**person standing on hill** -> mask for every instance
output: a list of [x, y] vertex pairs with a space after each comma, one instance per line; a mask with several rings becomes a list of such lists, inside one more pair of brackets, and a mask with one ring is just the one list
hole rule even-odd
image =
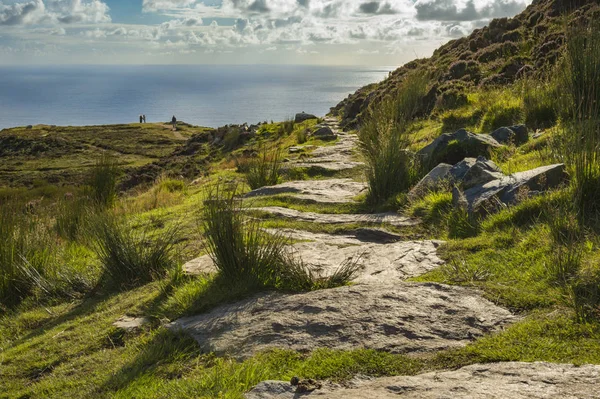
[[143, 121], [143, 123], [146, 123], [146, 115], [144, 115], [146, 114], [142, 115]]
[[143, 116], [141, 115], [140, 114], [139, 119], [140, 124], [143, 123]]
[[176, 130], [177, 124], [177, 120], [175, 116], [173, 116], [171, 122], [173, 126], [173, 130]]

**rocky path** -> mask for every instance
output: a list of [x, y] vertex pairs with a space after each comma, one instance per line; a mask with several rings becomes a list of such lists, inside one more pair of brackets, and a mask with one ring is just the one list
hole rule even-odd
[[[319, 168], [324, 170], [338, 172], [363, 166], [364, 163], [357, 161], [355, 153], [357, 139], [357, 135], [344, 132], [340, 130], [335, 119], [331, 118], [326, 118], [319, 126], [331, 129], [334, 134], [338, 136], [334, 145], [318, 147], [311, 152], [309, 156], [289, 163], [288, 167], [307, 168]], [[291, 150], [295, 151], [298, 147]]]
[[[360, 223], [366, 226], [339, 234], [328, 234], [289, 229], [277, 230], [297, 241], [290, 249], [307, 264], [311, 265], [323, 276], [330, 275], [347, 259], [358, 259], [361, 269], [350, 286], [297, 294], [263, 293], [239, 302], [220, 306], [207, 313], [174, 321], [168, 328], [187, 331], [207, 351], [244, 358], [270, 348], [281, 348], [307, 352], [319, 348], [346, 349], [366, 348], [405, 354], [428, 353], [445, 349], [461, 347], [486, 334], [498, 331], [519, 318], [483, 298], [477, 290], [441, 284], [411, 283], [405, 281], [441, 266], [443, 262], [437, 255], [437, 249], [441, 242], [432, 240], [408, 241], [381, 228], [387, 225], [409, 228], [419, 222], [394, 213], [374, 214], [323, 214], [268, 206], [253, 209], [283, 220], [331, 224], [347, 224]], [[350, 387], [328, 384], [308, 395], [331, 398], [445, 397], [472, 398], [486, 397], [519, 398], [523, 397], [556, 398], [573, 387], [571, 376], [577, 374], [577, 369], [567, 366], [514, 363], [503, 363], [498, 365], [475, 365], [460, 370], [426, 374], [413, 377], [384, 378], [361, 381]], [[328, 205], [355, 202], [357, 196], [366, 190], [366, 184], [348, 179], [294, 181], [250, 191], [245, 198], [291, 197], [308, 203]], [[318, 148], [314, 151], [310, 162], [303, 160], [295, 165], [310, 164], [337, 170], [354, 162], [353, 150], [357, 137], [340, 133], [332, 120], [326, 120], [327, 124], [341, 137], [334, 145]], [[264, 382], [247, 395], [248, 399], [296, 398], [301, 396], [289, 382]], [[205, 255], [187, 263], [183, 268], [190, 274], [215, 273], [211, 257]], [[600, 382], [599, 369], [589, 368], [580, 373], [582, 385]], [[546, 383], [543, 376], [549, 376], [551, 383]]]

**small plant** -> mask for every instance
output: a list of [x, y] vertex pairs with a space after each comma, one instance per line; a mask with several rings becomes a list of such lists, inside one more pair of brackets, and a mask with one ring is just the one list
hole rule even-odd
[[529, 127], [535, 129], [543, 129], [552, 127], [558, 122], [558, 114], [556, 108], [557, 91], [555, 86], [550, 82], [534, 80], [525, 80], [523, 83], [523, 111], [525, 124]]
[[300, 129], [296, 131], [296, 141], [299, 145], [300, 144], [306, 143], [306, 142], [308, 139], [308, 129]]
[[280, 123], [278, 134], [279, 132], [279, 136], [285, 136], [289, 135], [294, 131], [295, 123], [293, 119], [288, 118], [285, 121]]
[[91, 172], [87, 182], [89, 190], [89, 195], [92, 201], [97, 205], [101, 207], [108, 208], [112, 206], [116, 200], [118, 194], [117, 185], [121, 170], [115, 158], [106, 152], [98, 158]]
[[259, 221], [246, 217], [241, 201], [236, 196], [236, 187], [228, 187], [217, 185], [209, 189], [202, 213], [202, 223], [208, 252], [223, 279], [233, 285], [243, 284], [250, 289], [274, 288], [282, 290], [301, 291], [331, 287], [345, 284], [352, 279], [359, 268], [358, 261], [346, 261], [333, 276], [322, 277], [310, 266], [295, 258], [289, 247], [290, 240], [281, 233], [269, 234], [262, 227]]
[[91, 205], [86, 197], [72, 198], [65, 198], [57, 203], [56, 227], [56, 231], [60, 237], [73, 241], [77, 241], [79, 238], [86, 223], [87, 217], [91, 211]]
[[472, 265], [464, 260], [456, 261], [458, 260], [453, 260], [444, 266], [442, 270], [445, 280], [454, 283], [470, 283], [488, 280], [490, 273], [484, 265], [478, 264]]
[[101, 262], [106, 276], [120, 288], [127, 288], [136, 286], [164, 276], [168, 271], [176, 266], [175, 255], [175, 246], [179, 239], [179, 232], [177, 227], [168, 228], [163, 232], [152, 235], [145, 231], [134, 230], [123, 218], [108, 212], [100, 212], [90, 221], [90, 230], [92, 234], [92, 248]]
[[279, 150], [269, 151], [267, 147], [263, 146], [260, 150], [256, 158], [248, 160], [246, 175], [246, 180], [248, 184], [253, 190], [264, 186], [276, 185], [279, 181], [281, 168], [281, 153]]
[[481, 121], [480, 131], [482, 132], [489, 133], [501, 127], [514, 125], [520, 123], [523, 118], [523, 112], [520, 105], [511, 105], [502, 103], [498, 103], [491, 106], [484, 115]]
[[550, 230], [553, 241], [553, 252], [549, 267], [549, 270], [552, 276], [558, 283], [566, 285], [574, 278], [580, 268], [583, 257], [583, 249], [581, 245], [581, 241], [583, 233], [570, 204], [564, 203], [556, 207], [549, 221]]
[[479, 232], [479, 222], [474, 215], [472, 215], [465, 209], [461, 207], [456, 207], [448, 216], [448, 223], [449, 229], [448, 236], [451, 238], [467, 238], [476, 236]]

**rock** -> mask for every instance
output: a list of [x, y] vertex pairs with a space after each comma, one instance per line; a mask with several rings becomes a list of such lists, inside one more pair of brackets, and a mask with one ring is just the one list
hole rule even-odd
[[316, 148], [316, 146], [312, 145], [306, 145], [304, 146], [295, 146], [289, 147], [288, 151], [289, 151], [290, 154], [297, 153], [299, 153]]
[[467, 173], [473, 166], [477, 162], [477, 158], [468, 157], [457, 163], [451, 168], [450, 173], [454, 181], [461, 181]]
[[32, 125], [28, 125], [27, 124], [26, 129], [29, 130], [33, 129], [33, 126]]
[[300, 123], [305, 121], [308, 120], [314, 119], [318, 119], [317, 116], [303, 112], [297, 114], [296, 113], [294, 122], [296, 123]]
[[440, 185], [445, 181], [451, 180], [450, 179], [449, 171], [453, 168], [452, 165], [441, 163], [435, 167], [412, 188], [409, 194], [409, 199], [414, 200], [420, 198], [427, 194], [429, 192], [436, 189]]
[[521, 145], [529, 140], [528, 130], [525, 125], [517, 125], [509, 127], [502, 127], [494, 131], [491, 135], [494, 139], [500, 143], [506, 144], [510, 144]]
[[[308, 394], [307, 398], [318, 397], [333, 399], [391, 399], [400, 397], [410, 399], [432, 399], [445, 398], [468, 399], [561, 399], [565, 398], [582, 399], [598, 398], [597, 386], [600, 382], [600, 366], [596, 365], [575, 366], [570, 364], [504, 362], [502, 363], [476, 364], [467, 366], [456, 370], [431, 372], [414, 376], [387, 377], [360, 381], [355, 380], [352, 387], [345, 387], [331, 384], [323, 386], [321, 390]], [[291, 399], [296, 397], [289, 383], [270, 381], [258, 384], [256, 388], [246, 394], [246, 399]]]
[[113, 323], [113, 326], [127, 331], [131, 331], [140, 329], [144, 326], [150, 324], [150, 319], [146, 317], [137, 317], [123, 316]]
[[445, 133], [438, 137], [430, 144], [419, 151], [418, 154], [427, 162], [432, 165], [442, 163], [455, 164], [467, 157], [475, 157], [488, 155], [492, 148], [500, 147], [501, 146], [494, 138], [489, 135], [483, 134], [474, 134], [462, 128], [454, 133]]
[[296, 198], [315, 203], [344, 203], [353, 202], [355, 197], [367, 189], [367, 185], [362, 182], [356, 182], [350, 179], [331, 179], [329, 180], [293, 181], [284, 183], [274, 186], [261, 187], [246, 194], [245, 198], [279, 195], [290, 195]]
[[500, 198], [505, 204], [515, 204], [521, 201], [522, 197], [527, 198], [538, 193], [554, 188], [558, 187], [565, 182], [568, 178], [567, 172], [564, 164], [555, 164], [513, 174], [512, 177], [515, 180], [506, 191], [504, 191]]
[[[488, 213], [492, 213], [508, 205], [514, 205], [540, 192], [546, 191], [558, 187], [566, 181], [567, 177], [565, 166], [562, 164], [555, 164], [513, 174], [513, 175], [490, 181], [484, 184], [474, 186], [464, 191], [464, 196], [470, 213], [484, 216]], [[459, 202], [458, 196], [459, 192], [453, 191], [453, 202]]]
[[462, 347], [478, 337], [497, 330], [516, 319], [508, 310], [499, 307], [483, 298], [473, 289], [429, 283], [406, 283], [380, 284], [360, 284], [298, 294], [263, 293], [237, 303], [224, 305], [204, 314], [180, 319], [166, 326], [173, 330], [182, 330], [190, 334], [206, 352], [213, 352], [219, 355], [228, 354], [238, 358], [246, 358], [261, 351], [273, 348], [282, 348], [303, 352], [312, 351], [318, 348], [349, 349], [366, 348], [396, 353], [420, 353]]
[[324, 224], [341, 224], [350, 223], [373, 224], [387, 224], [398, 227], [403, 226], [410, 226], [419, 224], [418, 220], [406, 217], [393, 212], [373, 214], [322, 214], [310, 212], [303, 212], [287, 208], [279, 207], [264, 207], [260, 208], [249, 208], [250, 211], [255, 210], [269, 213], [276, 217], [289, 219], [306, 222], [314, 222]]
[[216, 271], [212, 258], [208, 255], [203, 255], [203, 256], [196, 258], [185, 263], [182, 268], [185, 274], [196, 275], [203, 275], [215, 273]]
[[501, 179], [505, 176], [497, 166], [491, 161], [487, 160], [483, 157], [478, 157], [476, 161], [466, 172], [461, 179], [461, 185], [463, 189], [468, 189], [475, 186], [484, 184], [493, 180]]
[[318, 129], [313, 132], [313, 137], [323, 140], [327, 141], [334, 140], [338, 137], [337, 136], [330, 127], [326, 126], [322, 126], [317, 128]]

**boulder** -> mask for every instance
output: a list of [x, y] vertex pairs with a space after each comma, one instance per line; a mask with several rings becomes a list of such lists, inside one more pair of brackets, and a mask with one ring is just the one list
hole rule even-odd
[[303, 112], [297, 114], [296, 113], [294, 122], [296, 123], [300, 123], [305, 121], [308, 120], [314, 119], [318, 119], [317, 116]]
[[517, 145], [523, 144], [529, 140], [528, 128], [524, 125], [516, 125], [509, 127], [502, 127], [494, 131], [491, 135], [494, 139], [500, 143], [506, 144], [513, 143]]
[[461, 184], [463, 189], [468, 189], [475, 186], [484, 184], [493, 180], [502, 179], [504, 175], [494, 162], [488, 160], [483, 157], [478, 157], [476, 161], [466, 172], [461, 178]]
[[330, 127], [326, 126], [320, 126], [313, 132], [313, 136], [316, 138], [323, 140], [334, 140], [338, 137], [337, 136]]
[[413, 187], [409, 194], [409, 198], [413, 199], [417, 199], [423, 196], [428, 192], [436, 189], [441, 184], [445, 181], [448, 181], [450, 177], [450, 171], [454, 166], [444, 163], [440, 163], [434, 168]]
[[485, 134], [475, 134], [463, 129], [461, 129], [453, 133], [445, 133], [438, 137], [430, 144], [419, 151], [418, 154], [430, 165], [442, 163], [455, 164], [467, 157], [475, 157], [483, 155], [488, 155], [492, 148], [500, 147], [501, 145], [492, 136]]
[[[508, 205], [514, 205], [526, 199], [545, 191], [558, 187], [566, 181], [568, 177], [566, 171], [564, 164], [556, 164], [538, 168], [523, 172], [516, 173], [510, 176], [506, 176], [467, 188], [464, 193], [459, 190], [453, 190], [453, 203], [466, 202], [469, 213], [481, 216], [495, 212]], [[465, 198], [458, 198], [463, 195]]]
[[471, 168], [477, 162], [477, 158], [468, 157], [457, 163], [453, 166], [449, 172], [455, 181], [461, 181], [463, 178]]

